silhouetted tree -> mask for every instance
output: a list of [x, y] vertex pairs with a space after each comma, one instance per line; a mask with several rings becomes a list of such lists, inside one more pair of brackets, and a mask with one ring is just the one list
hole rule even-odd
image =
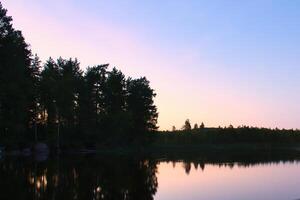
[[107, 77], [107, 70], [108, 64], [101, 65], [90, 67], [88, 67], [85, 73], [84, 78], [84, 83], [81, 88], [80, 93], [80, 119], [81, 131], [85, 133], [91, 134], [95, 136], [95, 132], [101, 132], [101, 124], [105, 113], [104, 100], [104, 93], [105, 85]]
[[8, 134], [17, 136], [19, 138], [24, 136], [24, 134], [28, 128], [33, 116], [32, 117], [31, 106], [33, 105], [32, 90], [34, 86], [32, 81], [34, 73], [31, 67], [31, 53], [25, 41], [21, 32], [16, 30], [12, 26], [12, 18], [6, 15], [7, 10], [3, 8], [0, 2], [0, 121], [1, 119], [0, 128], [0, 132], [3, 134]]
[[74, 60], [71, 59], [67, 60], [60, 58], [57, 60], [57, 64], [59, 72], [59, 83], [58, 81], [59, 88], [57, 88], [57, 105], [59, 112], [59, 117], [60, 122], [64, 128], [69, 129], [73, 129], [78, 125], [79, 111], [79, 95], [80, 83], [81, 85], [83, 80], [82, 77], [82, 71], [80, 70], [79, 63], [76, 59]]
[[154, 98], [156, 95], [151, 87], [150, 88], [149, 81], [144, 77], [137, 79], [133, 79], [129, 78], [127, 81], [127, 110], [132, 119], [132, 127], [137, 133], [141, 132], [154, 131], [159, 127], [156, 126], [157, 120], [158, 115], [156, 106], [154, 104]]
[[204, 123], [202, 122], [200, 126], [200, 129], [204, 129], [205, 127]]
[[147, 132], [157, 130], [157, 109], [154, 103], [155, 94], [148, 81], [145, 77], [137, 79], [126, 78], [122, 72], [114, 68], [110, 71], [107, 70], [108, 64], [89, 67], [84, 74], [77, 59], [66, 59], [60, 58], [55, 61], [50, 57], [41, 70], [41, 62], [37, 55], [33, 57], [20, 31], [16, 31], [12, 26], [12, 18], [5, 15], [7, 11], [0, 4], [0, 126], [0, 136], [5, 138], [8, 133], [12, 136], [23, 136], [18, 139], [30, 139], [37, 138], [37, 126], [41, 127], [41, 131], [45, 133], [43, 138], [52, 140], [59, 131], [63, 133], [65, 141], [70, 142], [75, 138], [84, 138], [90, 141], [97, 139], [116, 141], [121, 140], [127, 141], [142, 136]]
[[172, 130], [173, 132], [176, 131], [176, 127], [174, 126], [172, 126]]
[[191, 162], [183, 162], [183, 166], [185, 170], [185, 172], [188, 176], [189, 175], [191, 168]]
[[43, 110], [42, 115], [45, 123], [47, 127], [48, 132], [52, 132], [54, 131], [54, 127], [56, 122], [59, 121], [58, 110], [57, 102], [59, 94], [58, 93], [60, 85], [59, 83], [60, 79], [60, 74], [58, 66], [52, 58], [49, 58], [46, 62], [43, 69], [41, 73], [40, 91], [41, 101], [40, 99], [41, 106]]
[[42, 122], [42, 116], [41, 111], [42, 113], [40, 101], [41, 100], [40, 91], [41, 70], [41, 62], [38, 56], [37, 57], [36, 53], [32, 60], [30, 67], [31, 71], [31, 80], [30, 85], [31, 83], [32, 87], [30, 87], [30, 96], [29, 94], [30, 100], [29, 111], [30, 117], [29, 115], [30, 122], [29, 126], [34, 129], [35, 140], [37, 140], [37, 128], [38, 124]]
[[195, 130], [198, 129], [198, 124], [196, 123], [195, 122], [193, 130], [194, 128]]
[[[114, 68], [108, 74], [107, 78], [105, 82], [105, 85], [103, 93], [104, 97], [104, 113], [105, 113], [104, 117], [103, 126], [106, 133], [110, 133], [110, 136], [117, 137], [119, 139], [120, 134], [124, 134], [128, 129], [127, 125], [129, 126], [127, 122], [128, 117], [127, 117], [125, 112], [126, 98], [126, 84], [125, 75], [120, 71]], [[123, 138], [124, 140], [127, 138]]]
[[123, 73], [115, 68], [113, 68], [111, 72], [108, 72], [108, 76], [106, 82], [105, 81], [104, 98], [104, 104], [105, 112], [110, 114], [115, 113], [117, 113], [125, 110], [125, 100], [126, 96], [125, 83], [125, 77]]
[[182, 128], [184, 130], [191, 130], [191, 126], [190, 121], [188, 118], [185, 122], [185, 123]]

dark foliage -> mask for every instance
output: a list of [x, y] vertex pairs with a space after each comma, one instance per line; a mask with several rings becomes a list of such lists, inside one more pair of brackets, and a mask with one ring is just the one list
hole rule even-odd
[[201, 127], [197, 129], [188, 130], [190, 129], [184, 130], [164, 131], [157, 135], [157, 143], [161, 144], [174, 145], [206, 145], [239, 144], [243, 145], [250, 144], [258, 144], [269, 145], [274, 144], [281, 145], [292, 144], [296, 144], [296, 145], [300, 143], [300, 130], [273, 129], [250, 127], [246, 126], [234, 128], [232, 125], [227, 128], [205, 128]]
[[60, 58], [56, 60], [49, 58], [42, 68], [38, 55], [33, 56], [20, 31], [15, 30], [12, 25], [12, 18], [7, 16], [5, 11], [0, 2], [0, 138], [2, 142], [12, 141], [16, 144], [32, 142], [36, 140], [42, 140], [54, 144], [60, 138], [63, 145], [70, 145], [79, 141], [83, 144], [93, 145], [98, 144], [127, 144], [132, 141], [144, 139], [147, 133], [157, 129], [156, 125], [158, 113], [153, 101], [155, 94], [149, 85], [149, 81], [145, 78], [136, 79], [128, 78], [119, 70], [115, 68], [108, 70], [108, 64], [89, 67], [84, 73], [80, 68], [80, 63], [75, 59], [66, 59]]
[[30, 126], [31, 119], [33, 118], [34, 106], [36, 86], [36, 70], [34, 65], [31, 65], [32, 57], [31, 52], [25, 42], [21, 32], [14, 29], [11, 22], [12, 18], [6, 15], [7, 10], [4, 9], [0, 2], [0, 121], [1, 119], [0, 128], [1, 133], [9, 137], [15, 137], [14, 139], [18, 140], [22, 139], [26, 135], [19, 134], [26, 132]]

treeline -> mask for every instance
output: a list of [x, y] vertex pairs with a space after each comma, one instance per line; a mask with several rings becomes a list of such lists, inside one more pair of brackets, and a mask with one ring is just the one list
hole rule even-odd
[[14, 29], [12, 25], [12, 18], [6, 15], [7, 11], [0, 3], [0, 137], [1, 141], [9, 141], [24, 142], [40, 140], [56, 141], [59, 133], [63, 143], [75, 139], [84, 141], [110, 143], [126, 143], [143, 138], [146, 133], [157, 129], [156, 125], [158, 114], [153, 99], [156, 95], [145, 77], [136, 79], [128, 78], [119, 70], [115, 68], [108, 70], [108, 64], [88, 67], [85, 72], [81, 70], [79, 62], [75, 59], [66, 59], [60, 58], [56, 60], [49, 58], [43, 66], [37, 55], [33, 56], [29, 47], [20, 31]]
[[247, 148], [246, 144], [258, 144], [258, 145], [262, 144], [266, 145], [271, 144], [281, 145], [290, 144], [300, 144], [300, 130], [286, 129], [279, 129], [277, 128], [273, 129], [263, 128], [244, 126], [234, 127], [230, 124], [228, 127], [208, 128], [205, 127], [204, 122], [199, 126], [196, 124], [192, 127], [189, 120], [186, 120], [182, 128], [178, 130], [173, 126], [172, 131], [162, 131], [157, 135], [158, 139], [156, 140], [157, 144], [162, 145], [212, 145], [233, 144], [237, 145], [241, 144]]

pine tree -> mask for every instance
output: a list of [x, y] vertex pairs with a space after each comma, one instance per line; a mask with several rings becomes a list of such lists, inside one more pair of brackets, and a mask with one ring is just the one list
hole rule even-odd
[[81, 131], [90, 135], [94, 135], [102, 132], [101, 129], [102, 120], [105, 113], [104, 100], [104, 93], [105, 85], [107, 77], [107, 70], [108, 64], [101, 65], [90, 67], [88, 67], [85, 73], [84, 78], [84, 82], [80, 90], [80, 99], [79, 103], [80, 113], [79, 118], [80, 116], [80, 127]]
[[187, 130], [187, 131], [191, 130], [191, 126], [190, 121], [191, 120], [187, 119], [184, 124], [182, 128], [183, 130]]
[[28, 130], [30, 121], [32, 120], [31, 109], [31, 105], [34, 104], [30, 95], [33, 87], [34, 87], [32, 80], [34, 74], [31, 68], [31, 53], [20, 31], [15, 30], [12, 25], [12, 18], [6, 15], [7, 10], [3, 8], [0, 2], [0, 118], [1, 122], [0, 127], [0, 132], [6, 134], [10, 134], [11, 136], [24, 137], [24, 133]]
[[43, 120], [47, 127], [48, 132], [53, 132], [55, 124], [59, 119], [58, 118], [58, 112], [57, 103], [59, 86], [60, 76], [59, 68], [58, 67], [54, 60], [50, 57], [46, 62], [43, 69], [41, 73], [40, 90], [40, 99], [41, 106], [43, 110]]
[[153, 89], [149, 86], [149, 81], [144, 77], [137, 79], [127, 79], [127, 90], [128, 94], [127, 101], [127, 109], [131, 116], [133, 120], [133, 129], [139, 132], [152, 131], [157, 129], [157, 119], [158, 115], [156, 106], [154, 104], [154, 98], [156, 95]]

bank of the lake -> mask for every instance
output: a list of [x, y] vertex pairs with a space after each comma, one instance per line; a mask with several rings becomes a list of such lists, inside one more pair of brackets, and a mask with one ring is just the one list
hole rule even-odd
[[285, 130], [242, 127], [243, 128], [202, 128], [190, 130], [172, 131], [162, 131], [152, 132], [137, 138], [130, 141], [120, 138], [113, 138], [92, 140], [82, 137], [65, 137], [61, 132], [61, 136], [50, 140], [42, 140], [37, 142], [31, 141], [0, 141], [0, 149], [2, 153], [15, 154], [30, 154], [39, 151], [49, 151], [50, 153], [65, 152], [97, 153], [96, 152], [120, 154], [125, 153], [134, 153], [132, 154], [145, 153], [171, 154], [180, 153], [215, 152], [217, 153], [232, 152], [255, 152], [259, 153], [263, 152], [280, 151], [300, 153], [300, 130]]

